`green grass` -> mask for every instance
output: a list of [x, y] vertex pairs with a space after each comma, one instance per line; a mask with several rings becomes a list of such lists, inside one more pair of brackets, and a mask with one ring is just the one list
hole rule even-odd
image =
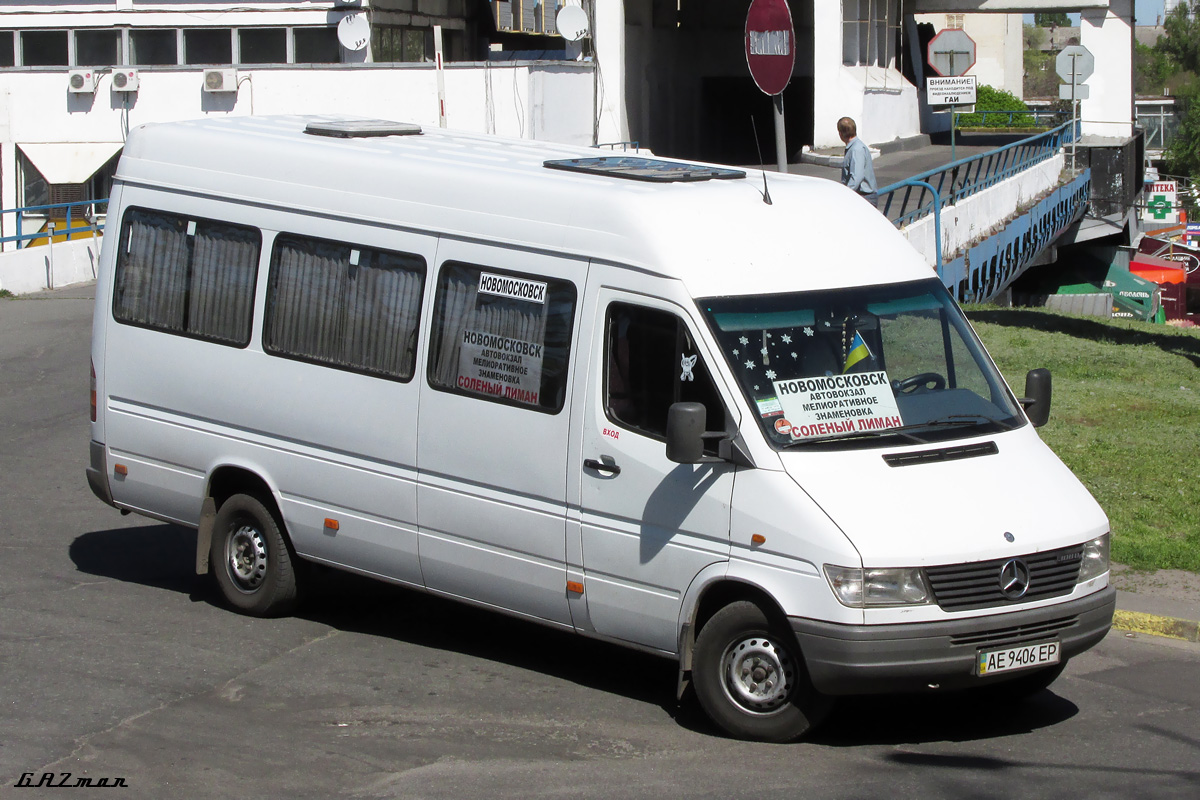
[[975, 305], [966, 312], [1007, 380], [1018, 394], [1023, 393], [1025, 372], [1036, 367], [1047, 367], [1053, 374], [1053, 397], [1050, 422], [1038, 431], [1043, 439], [1078, 476], [1109, 515], [1112, 527], [1112, 560], [1139, 569], [1181, 569], [1200, 572], [1200, 328], [1184, 329], [1126, 320], [1108, 320], [1029, 309], [1003, 309]]

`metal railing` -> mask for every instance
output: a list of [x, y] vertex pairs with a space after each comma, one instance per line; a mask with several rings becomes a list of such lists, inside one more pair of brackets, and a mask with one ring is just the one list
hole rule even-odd
[[[27, 246], [35, 240], [63, 237], [68, 241], [77, 238], [86, 238], [102, 232], [104, 226], [102, 218], [107, 209], [108, 199], [101, 199], [0, 210], [0, 218], [14, 213], [16, 217], [16, 234], [0, 237], [0, 244], [17, 241], [18, 247]], [[32, 221], [38, 230], [26, 233], [25, 229]], [[75, 225], [80, 220], [86, 221], [87, 225]]]
[[1003, 132], [1005, 126], [987, 126], [987, 117], [1006, 117], [1008, 127], [1013, 126], [1014, 119], [1018, 116], [1027, 116], [1033, 119], [1033, 127], [1043, 126], [1048, 119], [1051, 123], [1059, 123], [1062, 118], [1071, 116], [1071, 111], [1043, 110], [1029, 109], [1031, 110], [954, 112], [954, 123], [957, 128], [962, 128], [961, 118], [971, 116], [980, 116], [984, 128], [990, 131]]
[[[1068, 122], [1057, 127], [985, 153], [959, 160], [879, 189], [879, 209], [899, 228], [990, 187], [1056, 155], [1064, 145], [1077, 140], [1078, 125]], [[941, 202], [933, 201], [935, 193]]]

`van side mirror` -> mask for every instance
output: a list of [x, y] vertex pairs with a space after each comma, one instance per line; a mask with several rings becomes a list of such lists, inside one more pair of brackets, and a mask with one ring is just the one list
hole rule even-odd
[[703, 435], [705, 431], [707, 412], [704, 404], [696, 402], [676, 402], [668, 408], [666, 439], [666, 457], [674, 463], [695, 464], [704, 460], [704, 446]]
[[1026, 376], [1025, 395], [1019, 400], [1034, 427], [1041, 427], [1048, 421], [1050, 410], [1052, 389], [1050, 371], [1044, 368], [1040, 368], [1029, 371]]

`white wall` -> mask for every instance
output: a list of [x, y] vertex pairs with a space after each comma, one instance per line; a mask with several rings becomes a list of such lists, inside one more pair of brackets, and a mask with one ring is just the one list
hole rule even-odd
[[[113, 93], [109, 76], [104, 76], [95, 94], [68, 94], [66, 69], [0, 71], [0, 208], [13, 208], [18, 203], [15, 144], [56, 142], [123, 142], [127, 131], [141, 124], [227, 115], [302, 114], [336, 113], [438, 126], [437, 73], [431, 64], [267, 67], [239, 71], [239, 90], [235, 93], [207, 93], [202, 90], [203, 70], [177, 67], [142, 70], [137, 94]], [[447, 127], [514, 137], [584, 145], [592, 144], [592, 65], [575, 62], [500, 62], [488, 64], [451, 64], [445, 68]], [[0, 221], [1, 236], [15, 233], [13, 214]]]
[[1132, 135], [1134, 117], [1133, 74], [1134, 0], [1111, 0], [1108, 10], [1086, 10], [1081, 13], [1080, 43], [1092, 53], [1096, 66], [1095, 73], [1085, 81], [1091, 96], [1080, 103], [1081, 131], [1084, 136], [1092, 136], [1126, 138]]
[[836, 130], [836, 121], [845, 115], [855, 119], [860, 136], [866, 143], [877, 144], [916, 135], [921, 132], [918, 92], [898, 70], [860, 66], [850, 67], [842, 65], [842, 10], [840, 2], [815, 2], [814, 10], [814, 148], [836, 148], [842, 145]]
[[95, 280], [102, 238], [85, 239], [27, 248], [17, 251], [0, 254], [0, 288], [15, 294], [24, 294]]
[[[948, 261], [964, 248], [989, 234], [999, 221], [1012, 217], [1020, 207], [1027, 206], [1058, 185], [1061, 174], [1065, 166], [1065, 155], [1059, 154], [1017, 175], [967, 198], [954, 205], [944, 207], [941, 216], [943, 261]], [[932, 267], [937, 263], [935, 220], [932, 214], [900, 230]]]

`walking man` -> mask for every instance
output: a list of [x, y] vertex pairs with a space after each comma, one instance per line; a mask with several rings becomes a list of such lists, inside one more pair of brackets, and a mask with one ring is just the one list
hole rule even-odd
[[839, 136], [845, 145], [845, 150], [841, 175], [842, 183], [852, 189], [877, 208], [878, 200], [876, 179], [869, 149], [857, 136], [856, 122], [848, 117], [843, 117], [837, 123]]

